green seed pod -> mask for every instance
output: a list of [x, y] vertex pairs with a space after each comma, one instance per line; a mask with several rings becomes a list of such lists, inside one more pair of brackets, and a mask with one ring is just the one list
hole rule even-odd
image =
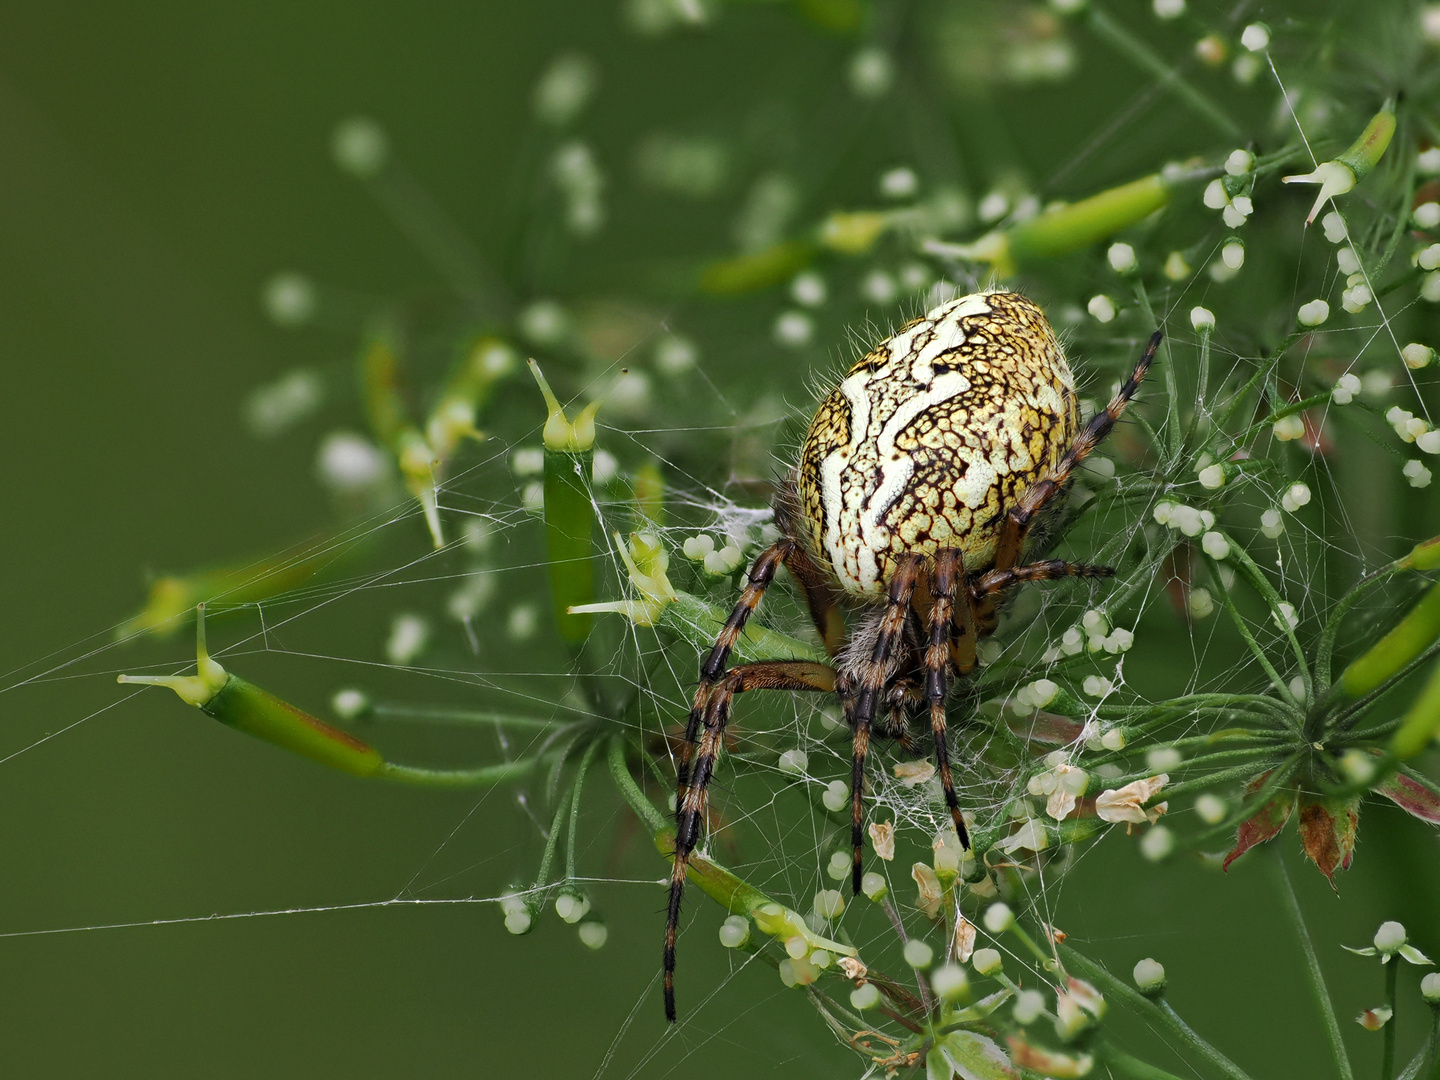
[[197, 674], [193, 676], [118, 676], [117, 682], [164, 686], [174, 690], [181, 699], [223, 723], [325, 765], [358, 776], [373, 776], [385, 764], [380, 754], [364, 742], [312, 716], [239, 677], [229, 673], [207, 654], [203, 604], [197, 610]]
[[600, 402], [593, 402], [578, 413], [571, 424], [534, 360], [530, 360], [530, 367], [544, 397], [549, 414], [544, 430], [544, 512], [547, 541], [547, 557], [555, 618], [562, 639], [576, 647], [587, 639], [593, 622], [590, 613], [573, 613], [570, 608], [592, 604], [594, 597], [593, 535], [595, 510], [590, 488], [593, 471], [594, 418]]
[[1415, 757], [1429, 745], [1440, 731], [1440, 665], [1436, 665], [1424, 687], [1410, 707], [1392, 738], [1389, 749], [1391, 754], [1402, 761]]
[[1352, 698], [1361, 697], [1379, 688], [1440, 637], [1440, 584], [1431, 586], [1418, 603], [1378, 642], [1348, 666], [1340, 677], [1337, 684], [1341, 692]]

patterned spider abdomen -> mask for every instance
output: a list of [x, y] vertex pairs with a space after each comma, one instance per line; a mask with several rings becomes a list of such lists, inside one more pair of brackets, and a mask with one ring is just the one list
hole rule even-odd
[[1044, 478], [1077, 437], [1079, 425], [1073, 377], [1062, 349], [1042, 311], [1022, 295], [997, 291], [966, 295], [938, 307], [906, 326], [858, 362], [815, 412], [802, 449], [796, 480], [802, 538], [819, 562], [830, 567], [845, 592], [871, 600], [882, 597], [898, 557], [907, 552], [931, 554], [943, 547], [960, 548], [969, 572], [991, 565], [1003, 518], [1031, 485]]

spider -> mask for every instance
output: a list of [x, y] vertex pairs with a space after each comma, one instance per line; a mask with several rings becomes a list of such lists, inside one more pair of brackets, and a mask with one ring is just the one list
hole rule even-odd
[[[1103, 441], [1138, 388], [1162, 340], [1158, 330], [1114, 399], [1081, 430], [1073, 378], [1062, 348], [1039, 306], [1017, 293], [995, 290], [958, 297], [911, 322], [856, 363], [816, 410], [796, 463], [780, 486], [773, 509], [782, 537], [757, 556], [738, 602], [703, 662], [677, 770], [677, 826], [664, 949], [664, 1001], [667, 1020], [676, 1022], [674, 991], [675, 945], [688, 860], [697, 844], [707, 795], [736, 693], [760, 689], [836, 693], [852, 732], [852, 889], [861, 892], [865, 762], [872, 734], [910, 743], [907, 720], [927, 707], [941, 785], [959, 840], [968, 850], [969, 838], [952, 778], [946, 729], [946, 697], [951, 680], [975, 669], [977, 641], [995, 630], [1001, 594], [1021, 582], [1114, 575], [1109, 567], [1053, 560], [1023, 563], [1026, 539], [1041, 510], [1065, 491], [1071, 472]], [[732, 648], [782, 564], [799, 585], [832, 664], [784, 659], [727, 667]], [[854, 626], [848, 633], [842, 609], [851, 610]]]

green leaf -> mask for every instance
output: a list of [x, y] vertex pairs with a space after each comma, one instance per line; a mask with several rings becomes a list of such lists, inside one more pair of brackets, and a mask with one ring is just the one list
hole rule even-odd
[[936, 1044], [956, 1074], [966, 1080], [1018, 1080], [1019, 1075], [1005, 1050], [990, 1038], [971, 1031], [958, 1031], [945, 1036]]

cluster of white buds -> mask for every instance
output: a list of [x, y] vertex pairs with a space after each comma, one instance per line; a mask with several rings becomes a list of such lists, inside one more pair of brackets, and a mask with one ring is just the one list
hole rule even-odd
[[524, 935], [532, 929], [533, 916], [529, 905], [523, 897], [516, 893], [511, 892], [502, 896], [499, 901], [506, 930], [514, 935]]
[[1393, 406], [1385, 413], [1385, 418], [1403, 442], [1413, 443], [1424, 452], [1431, 454], [1440, 453], [1440, 430], [1432, 429], [1427, 421], [1398, 406]]
[[1243, 183], [1234, 177], [1213, 179], [1203, 192], [1203, 202], [1207, 208], [1221, 211], [1224, 223], [1230, 228], [1235, 229], [1243, 225], [1254, 210], [1252, 199], [1246, 194], [1232, 193], [1232, 186], [1235, 192], [1243, 191]]
[[1332, 401], [1337, 405], [1348, 405], [1362, 390], [1362, 380], [1354, 374], [1348, 372], [1338, 378], [1331, 392]]
[[732, 542], [718, 549], [712, 536], [702, 533], [687, 538], [682, 544], [682, 552], [688, 559], [701, 564], [706, 573], [718, 577], [730, 575], [744, 563], [743, 550]]
[[1310, 488], [1304, 482], [1296, 482], [1288, 488], [1281, 498], [1281, 508], [1289, 513], [1294, 513], [1311, 501], [1312, 495]]
[[584, 141], [572, 140], [558, 146], [550, 161], [550, 176], [565, 198], [567, 227], [578, 236], [590, 236], [597, 232], [605, 222], [606, 214], [603, 198], [605, 176], [592, 149]]
[[[1091, 609], [1083, 615], [1080, 626], [1068, 628], [1062, 636], [1059, 648], [1059, 655], [1073, 656], [1085, 651], [1093, 654], [1103, 652], [1115, 655], [1128, 651], [1134, 644], [1133, 632], [1124, 628], [1112, 628], [1109, 619], [1103, 611]], [[1034, 687], [1050, 680], [1041, 680]]]
[[1156, 504], [1152, 513], [1155, 521], [1159, 524], [1179, 531], [1187, 537], [1196, 538], [1213, 528], [1216, 519], [1212, 511], [1199, 509], [1168, 500], [1162, 500]]

